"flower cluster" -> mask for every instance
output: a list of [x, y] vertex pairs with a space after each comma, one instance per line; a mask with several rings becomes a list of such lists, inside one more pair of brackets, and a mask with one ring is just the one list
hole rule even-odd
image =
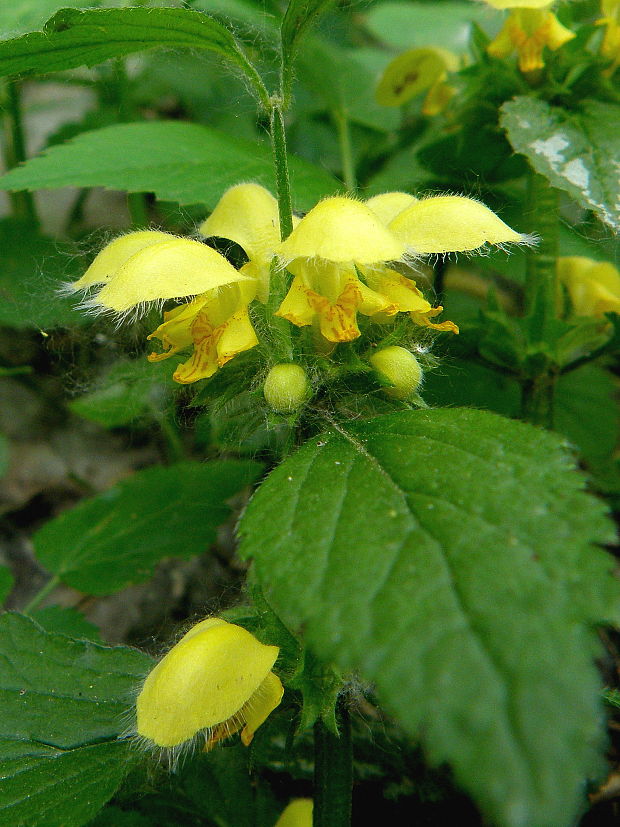
[[360, 337], [359, 315], [387, 324], [399, 314], [407, 314], [413, 324], [442, 331], [459, 332], [452, 321], [434, 321], [443, 308], [431, 306], [410, 276], [412, 260], [422, 256], [474, 251], [488, 244], [524, 243], [529, 239], [511, 229], [484, 205], [472, 199], [451, 195], [417, 199], [408, 193], [390, 192], [364, 202], [345, 196], [325, 198], [296, 223], [290, 236], [281, 242], [276, 199], [258, 184], [248, 183], [229, 188], [200, 229], [202, 236], [228, 239], [240, 245], [249, 260], [238, 269], [204, 242], [157, 231], [137, 231], [117, 238], [100, 252], [82, 278], [70, 286], [75, 290], [89, 290], [83, 306], [121, 316], [139, 311], [149, 304], [175, 300], [178, 305], [163, 313], [163, 322], [147, 337], [161, 346], [147, 358], [155, 362], [191, 348], [191, 355], [175, 369], [174, 380], [184, 384], [207, 378], [240, 353], [255, 347], [260, 341], [251, 319], [252, 305], [268, 302], [273, 274], [291, 273], [292, 279], [283, 300], [275, 308], [275, 314], [298, 328], [310, 327], [327, 348]]

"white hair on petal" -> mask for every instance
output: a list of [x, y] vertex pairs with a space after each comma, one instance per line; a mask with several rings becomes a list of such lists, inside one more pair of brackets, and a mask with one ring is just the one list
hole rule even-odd
[[92, 297], [88, 295], [83, 298], [75, 308], [90, 316], [111, 318], [114, 322], [116, 330], [124, 324], [134, 324], [152, 310], [156, 310], [161, 313], [165, 305], [169, 301], [175, 302], [179, 305], [188, 304], [200, 294], [194, 294], [182, 296], [141, 301], [122, 311], [115, 310], [99, 302], [96, 296]]

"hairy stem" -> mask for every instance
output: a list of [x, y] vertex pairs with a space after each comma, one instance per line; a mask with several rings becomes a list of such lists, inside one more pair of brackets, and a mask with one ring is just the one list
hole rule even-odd
[[337, 711], [339, 735], [336, 735], [327, 728], [320, 718], [314, 726], [315, 755], [314, 783], [315, 781], [313, 827], [347, 827], [351, 824], [353, 775], [352, 768], [352, 750], [350, 721], [348, 711], [340, 701]]
[[[293, 229], [292, 205], [287, 153], [286, 136], [282, 109], [278, 102], [273, 102], [270, 116], [270, 132], [275, 174], [281, 239], [285, 240]], [[274, 363], [293, 360], [290, 325], [288, 321], [275, 315], [288, 290], [290, 279], [285, 269], [279, 265], [278, 261], [274, 258], [271, 265], [269, 295], [267, 306], [271, 336], [270, 349]]]
[[556, 317], [556, 306], [558, 289], [556, 268], [559, 238], [559, 192], [552, 187], [544, 177], [532, 171], [528, 183], [528, 213], [533, 232], [540, 236], [539, 246], [528, 251], [525, 291], [526, 299], [526, 309], [528, 313], [536, 312], [539, 316], [539, 330], [533, 332], [540, 335], [540, 341], [544, 341], [545, 332], [549, 321]]
[[132, 227], [137, 230], [148, 228], [150, 223], [147, 198], [145, 193], [139, 192], [132, 193], [128, 191], [127, 196], [127, 204], [131, 219]]
[[522, 384], [522, 392], [521, 415], [524, 420], [533, 424], [552, 429], [554, 421], [554, 402], [556, 385], [559, 374], [555, 369], [548, 369], [537, 377], [525, 379]]
[[346, 112], [343, 108], [333, 112], [332, 116], [336, 126], [338, 137], [343, 179], [347, 192], [352, 195], [356, 194], [357, 185], [354, 160], [353, 158], [350, 129], [350, 122]]
[[292, 215], [292, 205], [288, 164], [286, 139], [283, 112], [279, 103], [273, 103], [270, 115], [270, 132], [275, 172], [281, 239], [285, 240], [290, 234], [293, 228]]
[[552, 326], [557, 316], [558, 287], [557, 278], [557, 265], [559, 226], [559, 194], [544, 177], [532, 172], [528, 184], [528, 213], [532, 228], [540, 237], [540, 243], [537, 249], [528, 251], [525, 291], [525, 302], [529, 348], [541, 355], [540, 368], [537, 373], [522, 378], [522, 419], [552, 429], [555, 391], [559, 371], [546, 347], [552, 336]]

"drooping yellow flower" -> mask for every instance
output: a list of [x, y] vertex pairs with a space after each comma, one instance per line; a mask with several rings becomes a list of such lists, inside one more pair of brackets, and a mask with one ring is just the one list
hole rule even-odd
[[606, 70], [606, 74], [612, 75], [620, 64], [620, 0], [601, 0], [601, 9], [603, 17], [597, 20], [597, 25], [605, 25], [605, 31], [601, 47], [601, 54], [605, 57], [612, 61], [610, 67]]
[[386, 267], [385, 262], [403, 259], [408, 245], [388, 229], [386, 221], [416, 199], [404, 193], [388, 193], [370, 200], [367, 205], [346, 197], [328, 198], [321, 202], [307, 214], [277, 251], [295, 277], [289, 291], [277, 313], [299, 327], [316, 323], [322, 335], [330, 342], [349, 342], [361, 335], [356, 321], [358, 313], [378, 319], [409, 311], [421, 314], [426, 320], [437, 312], [425, 299], [412, 281]]
[[289, 803], [278, 819], [274, 827], [312, 827], [313, 819], [313, 800], [308, 798], [295, 799]]
[[325, 199], [310, 211], [276, 252], [295, 276], [289, 292], [277, 313], [300, 327], [317, 323], [322, 335], [330, 342], [350, 341], [360, 336], [357, 321], [357, 313], [373, 317], [378, 321], [400, 312], [409, 312], [414, 323], [442, 330], [458, 330], [452, 322], [436, 323], [429, 321], [442, 310], [432, 307], [412, 281], [387, 265], [391, 261], [402, 261], [412, 256], [476, 250], [486, 244], [529, 243], [531, 239], [514, 231], [485, 206], [474, 200], [457, 196], [440, 196], [418, 200], [406, 193], [395, 192], [373, 197], [365, 204], [343, 197]]
[[289, 291], [276, 314], [299, 326], [311, 325], [316, 319], [321, 333], [330, 342], [351, 341], [360, 335], [356, 318], [358, 312], [371, 316], [381, 312], [391, 314], [399, 310], [392, 301], [369, 288], [358, 277], [358, 265], [381, 266], [383, 262], [402, 258], [406, 248], [386, 227], [376, 214], [367, 206], [351, 198], [333, 196], [318, 203], [299, 223], [288, 238], [277, 247], [277, 254], [295, 276]]
[[201, 242], [156, 231], [140, 231], [118, 237], [101, 251], [82, 278], [71, 286], [74, 290], [99, 288], [83, 302], [85, 307], [122, 314], [140, 311], [150, 303], [186, 299], [190, 301], [164, 313], [164, 322], [147, 338], [160, 340], [163, 351], [149, 355], [150, 361], [159, 361], [193, 345], [193, 355], [177, 368], [173, 376], [176, 382], [185, 384], [209, 377], [236, 355], [255, 346], [258, 341], [249, 317], [248, 306], [260, 290], [267, 296], [271, 249], [279, 239], [276, 201], [265, 189], [251, 183], [232, 188], [226, 193], [202, 227], [204, 234], [224, 236], [242, 245], [250, 260], [238, 271], [223, 256]]
[[446, 50], [434, 47], [422, 47], [408, 50], [394, 58], [385, 69], [379, 81], [375, 94], [376, 99], [379, 104], [392, 107], [400, 106], [423, 92], [428, 92], [422, 107], [423, 114], [430, 116], [440, 113], [455, 92], [445, 81], [448, 73], [458, 70], [458, 58]]
[[148, 676], [137, 699], [137, 734], [158, 747], [179, 747], [200, 733], [205, 739], [205, 749], [209, 750], [219, 741], [241, 730], [241, 741], [247, 746], [251, 741], [256, 730], [279, 704], [283, 693], [282, 683], [271, 670], [279, 652], [278, 647], [264, 645], [245, 629], [218, 618], [209, 618], [195, 625], [154, 668]]
[[498, 5], [497, 1], [487, 0], [497, 8], [513, 8], [499, 33], [486, 49], [492, 57], [504, 58], [516, 51], [519, 59], [519, 69], [526, 74], [544, 68], [543, 51], [546, 46], [553, 52], [575, 37], [575, 33], [566, 28], [551, 11], [545, 8], [551, 3], [522, 2]]
[[558, 276], [560, 281], [567, 289], [575, 315], [602, 317], [606, 313], [611, 312], [620, 313], [620, 273], [611, 263], [598, 261], [583, 257], [560, 257], [557, 263]]

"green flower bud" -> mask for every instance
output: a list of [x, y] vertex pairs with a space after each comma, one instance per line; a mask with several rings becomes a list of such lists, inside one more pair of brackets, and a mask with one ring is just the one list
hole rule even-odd
[[305, 370], [300, 365], [289, 363], [284, 363], [273, 366], [266, 377], [263, 391], [265, 399], [271, 408], [280, 413], [292, 413], [301, 407], [308, 397], [309, 385]]
[[379, 350], [370, 357], [370, 361], [378, 376], [383, 380], [389, 382], [391, 386], [383, 387], [385, 393], [395, 399], [404, 400], [411, 396], [420, 386], [423, 374], [418, 361], [414, 355], [403, 347], [391, 346], [386, 348]]

